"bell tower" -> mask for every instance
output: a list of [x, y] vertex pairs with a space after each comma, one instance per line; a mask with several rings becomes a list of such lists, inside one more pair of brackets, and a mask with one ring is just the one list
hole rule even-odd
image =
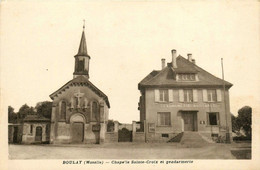
[[86, 77], [87, 78], [89, 78], [89, 65], [90, 57], [87, 52], [87, 48], [85, 34], [85, 19], [84, 21], [83, 30], [81, 38], [80, 45], [78, 51], [78, 53], [74, 56], [75, 60], [75, 65], [74, 69], [73, 78], [75, 78], [80, 75], [82, 75]]

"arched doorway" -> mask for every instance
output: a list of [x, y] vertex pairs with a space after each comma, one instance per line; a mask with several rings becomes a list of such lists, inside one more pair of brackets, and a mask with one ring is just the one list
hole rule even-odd
[[74, 143], [82, 143], [84, 140], [84, 123], [85, 121], [84, 116], [78, 113], [73, 115], [72, 115], [70, 119], [71, 127], [71, 142]]
[[41, 142], [42, 140], [42, 127], [38, 126], [37, 128], [36, 126], [36, 130], [35, 141], [37, 142]]

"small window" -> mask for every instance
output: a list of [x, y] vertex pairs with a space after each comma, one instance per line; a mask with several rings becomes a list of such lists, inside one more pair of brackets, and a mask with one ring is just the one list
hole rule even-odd
[[219, 125], [219, 114], [215, 112], [212, 112], [208, 113], [208, 125]]
[[187, 73], [185, 74], [178, 74], [178, 76], [179, 80], [184, 81], [194, 81], [195, 79], [195, 74]]
[[49, 124], [46, 124], [46, 129], [45, 130], [46, 134], [48, 134], [50, 130], [50, 128]]
[[162, 137], [168, 138], [169, 136], [169, 134], [162, 134]]
[[30, 132], [32, 135], [33, 131], [33, 125], [31, 123], [30, 128]]
[[216, 102], [217, 101], [217, 97], [216, 90], [214, 89], [208, 89], [207, 92], [207, 97], [209, 102]]
[[169, 100], [168, 90], [166, 89], [163, 89], [159, 90], [159, 100], [162, 102], [168, 102]]
[[183, 93], [184, 91], [184, 102], [193, 102], [193, 93], [192, 89], [184, 89]]
[[161, 126], [170, 126], [171, 125], [170, 112], [159, 112], [158, 115], [158, 125]]
[[211, 134], [211, 137], [218, 137], [218, 134], [213, 134], [215, 133]]
[[85, 64], [84, 58], [83, 60], [79, 60], [78, 63], [78, 72], [80, 72], [84, 71], [84, 62]]

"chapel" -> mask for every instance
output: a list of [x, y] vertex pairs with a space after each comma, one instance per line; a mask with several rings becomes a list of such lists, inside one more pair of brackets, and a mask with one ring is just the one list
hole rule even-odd
[[65, 143], [92, 143], [99, 144], [104, 142], [109, 111], [110, 106], [108, 98], [103, 92], [90, 82], [89, 77], [89, 68], [91, 58], [88, 53], [85, 35], [85, 26], [83, 26], [83, 30], [78, 51], [74, 57], [75, 61], [74, 73], [73, 74], [73, 79], [68, 82], [56, 91], [49, 96], [53, 100], [51, 122], [50, 139], [50, 143], [54, 144]]

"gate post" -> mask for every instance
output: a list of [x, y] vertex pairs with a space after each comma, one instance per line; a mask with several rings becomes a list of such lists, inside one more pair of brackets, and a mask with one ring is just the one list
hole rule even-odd
[[118, 121], [114, 121], [114, 132], [116, 132], [117, 134], [119, 127], [119, 122]]

